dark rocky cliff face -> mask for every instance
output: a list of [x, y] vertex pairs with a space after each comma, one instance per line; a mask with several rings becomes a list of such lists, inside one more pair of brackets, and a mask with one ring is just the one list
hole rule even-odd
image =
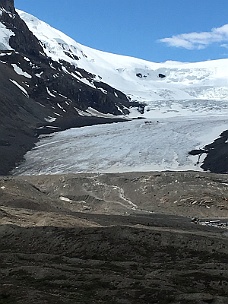
[[[85, 111], [89, 106], [102, 113], [110, 113], [115, 115], [128, 113], [128, 108], [132, 105], [126, 96], [122, 93], [106, 84], [94, 81], [95, 76], [64, 61], [56, 62], [45, 55], [42, 44], [33, 34], [14, 9], [14, 0], [0, 0], [0, 6], [2, 12], [0, 15], [0, 21], [5, 27], [14, 33], [9, 40], [9, 44], [13, 51], [0, 50], [0, 111], [2, 116], [0, 122], [1, 126], [0, 131], [0, 174], [6, 174], [20, 161], [27, 150], [31, 148], [37, 139], [36, 134], [45, 133], [55, 130], [62, 130], [71, 127], [97, 123], [106, 122], [105, 119], [82, 116], [80, 110]], [[93, 85], [89, 86], [71, 75], [79, 71], [81, 76]], [[23, 71], [22, 75], [18, 74], [14, 69], [15, 65]]]
[[37, 39], [28, 28], [26, 24], [24, 22], [15, 11], [13, 17], [13, 19], [11, 14], [5, 13], [2, 14], [2, 22], [6, 27], [14, 32], [14, 34], [10, 39], [10, 46], [16, 51], [23, 55], [29, 56], [33, 58], [41, 57], [42, 60], [42, 56], [41, 55], [43, 51], [43, 50], [39, 43]]
[[0, 7], [1, 7], [8, 11], [13, 13], [15, 12], [14, 1], [15, 0], [1, 0], [0, 3]]

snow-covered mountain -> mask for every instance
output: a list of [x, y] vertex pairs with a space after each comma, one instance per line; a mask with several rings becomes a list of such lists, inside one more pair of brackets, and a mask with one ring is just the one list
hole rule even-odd
[[[5, 165], [0, 168], [0, 174], [8, 172], [32, 146], [38, 140], [37, 135], [50, 133], [71, 128], [134, 118], [147, 118], [146, 124], [138, 122], [129, 123], [131, 130], [125, 125], [102, 127], [101, 138], [98, 133], [101, 128], [94, 127], [94, 135], [88, 136], [91, 141], [81, 143], [81, 146], [90, 146], [93, 136], [101, 149], [96, 152], [97, 147], [91, 146], [96, 155], [91, 155], [82, 171], [90, 171], [90, 159], [100, 165], [93, 170], [110, 171], [120, 167], [126, 170], [142, 169], [195, 169], [196, 160], [189, 162], [188, 152], [192, 150], [195, 155], [203, 153], [208, 154], [202, 165], [204, 169], [216, 172], [228, 172], [227, 131], [219, 138], [220, 133], [226, 129], [228, 109], [228, 59], [209, 61], [197, 63], [166, 62], [162, 63], [150, 62], [140, 59], [98, 51], [82, 45], [44, 22], [29, 14], [15, 9], [13, 0], [0, 0], [0, 108], [2, 115], [2, 126], [0, 130], [0, 155]], [[113, 134], [120, 134], [119, 138], [115, 135], [115, 142], [122, 146], [127, 142], [128, 149], [123, 149], [122, 154], [112, 153], [102, 142], [113, 143]], [[83, 162], [78, 149], [76, 157], [72, 160], [70, 155], [64, 154], [65, 160], [70, 159], [74, 162]], [[177, 144], [168, 157], [169, 148], [175, 144], [168, 140], [175, 138]], [[101, 151], [116, 156], [107, 162], [107, 155], [98, 155]], [[41, 141], [36, 150], [53, 142], [48, 143]], [[219, 137], [218, 141], [206, 147], [203, 146]], [[54, 147], [55, 152], [61, 154], [61, 147]], [[72, 164], [60, 165], [60, 167], [72, 168]], [[142, 139], [136, 141], [137, 145], [131, 145], [138, 136]], [[76, 135], [72, 137], [79, 143], [80, 139]], [[47, 166], [47, 172], [54, 172]], [[87, 127], [84, 132], [91, 132]], [[117, 144], [116, 151], [121, 151]], [[57, 160], [53, 166], [58, 167]], [[38, 151], [38, 159], [42, 158]], [[67, 143], [62, 140], [66, 148]], [[121, 158], [127, 162], [121, 162]]]
[[18, 10], [19, 15], [26, 23], [29, 28], [42, 44], [46, 55], [57, 61], [62, 60], [66, 61], [95, 75], [95, 80], [105, 82], [123, 92], [135, 100], [148, 103], [157, 100], [180, 100], [189, 99], [222, 100], [228, 100], [228, 59], [224, 59], [195, 63], [168, 62], [160, 63], [150, 62], [135, 58], [107, 53], [89, 48], [78, 43], [66, 35], [33, 16]]

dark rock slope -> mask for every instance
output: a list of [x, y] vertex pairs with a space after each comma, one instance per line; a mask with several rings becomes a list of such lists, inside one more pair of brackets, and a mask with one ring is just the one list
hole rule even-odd
[[199, 161], [202, 155], [206, 154], [206, 156], [201, 167], [206, 171], [209, 171], [217, 173], [223, 173], [227, 174], [228, 172], [228, 129], [220, 134], [219, 138], [216, 139], [211, 143], [207, 145], [202, 149], [197, 150], [193, 150], [188, 153], [191, 155], [198, 155], [198, 156]]
[[[102, 119], [95, 117], [91, 117], [80, 115], [80, 110], [84, 111], [89, 107], [97, 110], [103, 113], [110, 113], [115, 115], [127, 113], [131, 103], [125, 95], [106, 84], [97, 82], [92, 86], [87, 85], [80, 80], [81, 77], [92, 83], [94, 79], [94, 75], [70, 65], [69, 63], [62, 61], [61, 63], [55, 62], [44, 54], [42, 45], [28, 28], [24, 21], [21, 19], [15, 10], [13, 0], [0, 0], [0, 21], [6, 28], [11, 30], [14, 34], [10, 37], [9, 44], [13, 51], [0, 50], [0, 113], [1, 111], [0, 130], [0, 174], [7, 174], [23, 156], [26, 151], [31, 148], [37, 139], [36, 134], [45, 133], [55, 130], [60, 130], [71, 127], [97, 123], [111, 122], [113, 120]], [[76, 78], [71, 73], [76, 73], [81, 76]], [[105, 93], [100, 88], [105, 88]]]

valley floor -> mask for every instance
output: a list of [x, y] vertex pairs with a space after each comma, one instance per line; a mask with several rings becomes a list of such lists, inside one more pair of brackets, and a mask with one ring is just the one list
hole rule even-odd
[[228, 175], [194, 172], [134, 172], [118, 174], [72, 174], [48, 176], [36, 176], [0, 177], [0, 303], [43, 303], [127, 303], [228, 303], [228, 269], [227, 265], [228, 253]]

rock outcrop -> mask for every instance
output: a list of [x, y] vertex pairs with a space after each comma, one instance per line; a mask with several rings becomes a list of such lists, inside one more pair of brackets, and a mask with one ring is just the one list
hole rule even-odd
[[5, 9], [7, 11], [13, 13], [15, 13], [14, 0], [1, 0], [0, 3], [0, 7]]

